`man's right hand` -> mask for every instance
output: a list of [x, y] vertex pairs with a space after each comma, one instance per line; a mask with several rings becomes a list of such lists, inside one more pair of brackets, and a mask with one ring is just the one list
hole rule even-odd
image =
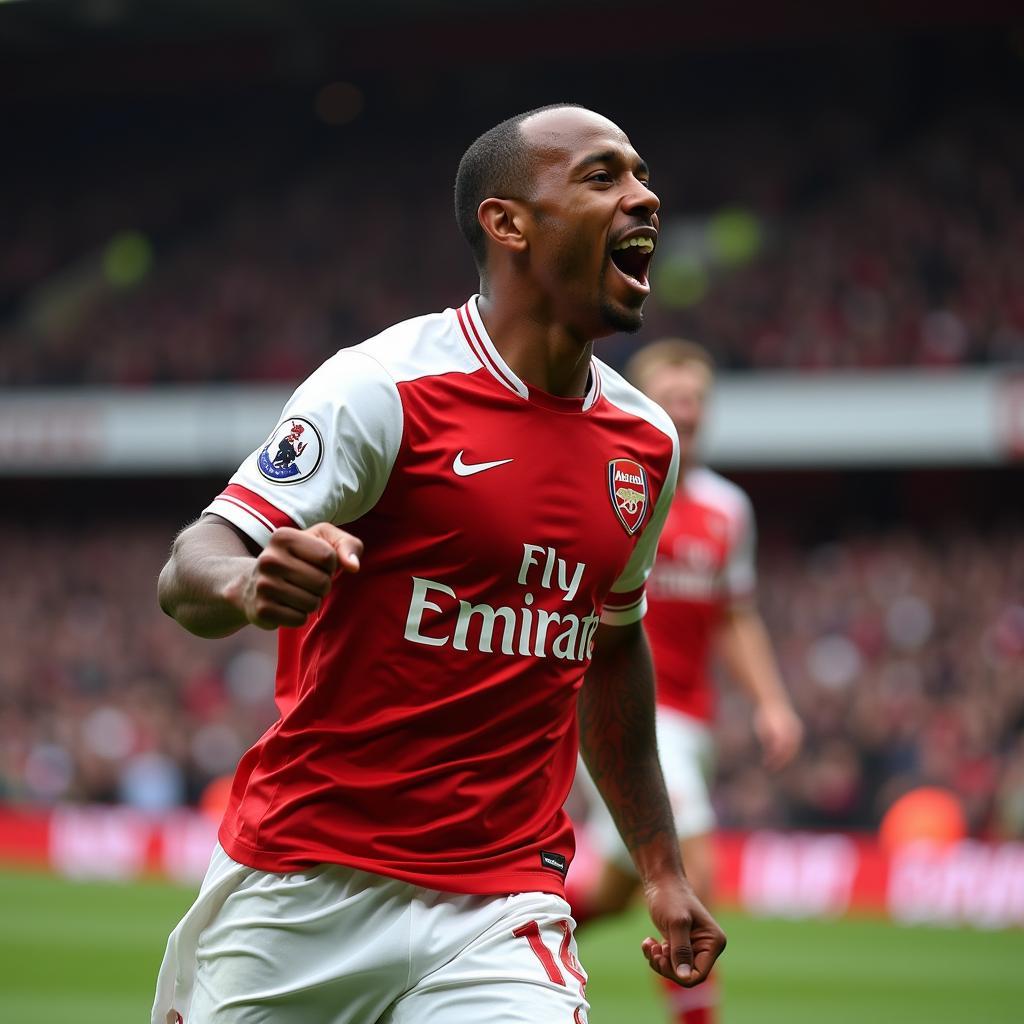
[[363, 544], [361, 540], [331, 524], [323, 522], [302, 530], [282, 526], [274, 531], [269, 542], [243, 577], [230, 586], [225, 596], [242, 612], [249, 623], [263, 629], [301, 626], [316, 612], [331, 588], [333, 576], [338, 572], [359, 572]]
[[771, 770], [779, 770], [791, 761], [799, 751], [803, 737], [803, 725], [787, 699], [761, 701], [754, 714], [754, 730], [762, 746], [764, 764]]

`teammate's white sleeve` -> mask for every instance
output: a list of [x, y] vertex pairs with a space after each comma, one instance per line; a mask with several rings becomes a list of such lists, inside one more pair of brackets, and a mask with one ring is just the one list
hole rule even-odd
[[723, 573], [722, 579], [724, 595], [731, 599], [743, 598], [753, 593], [756, 588], [756, 525], [752, 506], [746, 494], [740, 491], [735, 518], [733, 525], [734, 537]]
[[340, 526], [360, 518], [376, 504], [385, 488], [401, 443], [403, 428], [402, 402], [395, 382], [377, 360], [358, 349], [345, 349], [333, 356], [298, 387], [283, 409], [281, 421], [264, 444], [242, 463], [223, 492], [203, 511], [225, 517], [263, 547], [276, 527], [293, 524], [303, 529], [323, 520]]
[[643, 619], [647, 609], [645, 585], [652, 569], [657, 551], [658, 542], [672, 503], [678, 480], [679, 451], [677, 438], [672, 434], [672, 455], [667, 475], [653, 512], [623, 572], [613, 585], [602, 610], [601, 622], [613, 625], [624, 625]]

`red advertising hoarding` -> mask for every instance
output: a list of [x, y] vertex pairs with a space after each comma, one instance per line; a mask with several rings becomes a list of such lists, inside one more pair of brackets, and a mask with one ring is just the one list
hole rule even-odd
[[[851, 911], [883, 913], [899, 922], [970, 926], [981, 928], [1024, 927], [1024, 843], [966, 840], [941, 845], [922, 840], [902, 847], [889, 857], [873, 835], [857, 834], [759, 831], [750, 833], [726, 832], [717, 837], [719, 901], [757, 915], [803, 918], [839, 917]], [[131, 809], [66, 805], [47, 812], [0, 807], [0, 863], [45, 868], [68, 877], [124, 880], [155, 874], [192, 885], [200, 881], [215, 840], [216, 822], [190, 810], [155, 818]]]

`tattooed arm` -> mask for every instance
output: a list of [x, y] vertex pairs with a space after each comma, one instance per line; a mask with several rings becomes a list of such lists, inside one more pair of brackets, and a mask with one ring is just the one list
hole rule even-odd
[[662, 933], [662, 942], [649, 937], [643, 944], [643, 951], [654, 971], [689, 987], [703, 981], [725, 945], [725, 935], [695, 895], [685, 875], [657, 752], [654, 718], [654, 678], [649, 648], [640, 621], [626, 626], [602, 625], [598, 631], [593, 657], [579, 696], [578, 711], [581, 750], [586, 764], [612, 815], [637, 868], [654, 923]]

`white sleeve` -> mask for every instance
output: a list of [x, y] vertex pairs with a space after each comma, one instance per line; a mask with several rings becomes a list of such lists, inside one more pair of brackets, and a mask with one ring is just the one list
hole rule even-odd
[[242, 463], [223, 492], [203, 511], [225, 517], [263, 547], [275, 528], [285, 525], [306, 528], [323, 520], [340, 526], [358, 519], [375, 505], [386, 487], [403, 435], [402, 401], [392, 378], [376, 359], [355, 348], [338, 352], [302, 383], [287, 402], [280, 421], [264, 444]]
[[679, 453], [677, 437], [672, 435], [672, 455], [667, 475], [653, 512], [623, 572], [615, 582], [602, 609], [601, 622], [612, 625], [626, 625], [639, 620], [645, 616], [647, 609], [645, 586], [654, 564], [659, 539], [673, 501], [678, 479]]
[[752, 505], [744, 493], [737, 508], [732, 545], [723, 573], [723, 591], [726, 598], [734, 599], [746, 597], [753, 593], [756, 587], [756, 527]]

